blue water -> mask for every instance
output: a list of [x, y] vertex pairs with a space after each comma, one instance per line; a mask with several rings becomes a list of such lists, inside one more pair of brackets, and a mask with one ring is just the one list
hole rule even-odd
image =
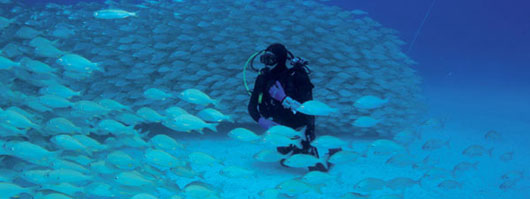
[[[479, 123], [484, 129], [488, 126], [495, 126], [498, 120], [506, 119], [505, 125], [520, 123], [524, 124], [530, 122], [530, 69], [528, 65], [530, 61], [530, 14], [529, 10], [530, 2], [517, 0], [500, 1], [488, 0], [471, 0], [467, 1], [449, 0], [445, 1], [437, 0], [416, 41], [409, 54], [418, 64], [412, 67], [417, 70], [424, 80], [423, 86], [432, 112], [436, 114], [448, 114], [471, 123]], [[405, 0], [401, 1], [371, 0], [345, 1], [336, 0], [327, 3], [349, 9], [359, 9], [367, 11], [369, 15], [384, 25], [398, 30], [402, 39], [410, 43], [419, 27], [433, 0]], [[526, 141], [530, 141], [525, 131], [519, 131], [513, 136], [522, 136]], [[528, 125], [511, 128], [527, 129]]]
[[[445, 157], [446, 162], [439, 165], [451, 167], [460, 161], [467, 160], [459, 156], [462, 150], [470, 144], [476, 144], [495, 147], [494, 158], [473, 159], [481, 161], [480, 169], [465, 180], [466, 187], [472, 187], [480, 182], [482, 177], [488, 186], [470, 190], [470, 195], [488, 188], [497, 189], [502, 181], [499, 176], [508, 171], [522, 169], [528, 165], [530, 138], [530, 45], [530, 2], [518, 0], [495, 1], [491, 0], [470, 0], [466, 1], [450, 0], [437, 0], [408, 55], [419, 64], [412, 66], [424, 80], [422, 84], [430, 117], [447, 119], [446, 127], [442, 132], [427, 132], [425, 137], [434, 138], [440, 137], [454, 140], [450, 149], [443, 150], [449, 154], [434, 154], [439, 157]], [[325, 3], [350, 10], [359, 9], [369, 12], [368, 16], [373, 18], [384, 26], [398, 30], [400, 38], [408, 43], [412, 41], [433, 0], [403, 0], [399, 1], [387, 0], [333, 0]], [[503, 140], [497, 143], [484, 142], [484, 134], [490, 130], [496, 130], [502, 134]], [[500, 154], [511, 150], [515, 152], [513, 164], [499, 164], [497, 159]], [[511, 196], [523, 197], [530, 192], [529, 185], [519, 184], [515, 189], [520, 195], [510, 192]], [[36, 1], [24, 0], [35, 4], [52, 2], [63, 4], [73, 4], [79, 1], [68, 0]], [[482, 196], [484, 198], [499, 198], [503, 192], [494, 190], [497, 195]], [[205, 149], [208, 142], [192, 146], [192, 149]], [[274, 167], [284, 174], [290, 175], [280, 167]], [[376, 171], [368, 169], [369, 174], [377, 175]], [[248, 149], [256, 150], [254, 145], [247, 145]], [[259, 168], [268, 169], [265, 165], [255, 165]], [[192, 138], [190, 142], [201, 142]], [[452, 154], [459, 157], [451, 159]], [[459, 198], [451, 194], [450, 198]], [[488, 171], [494, 174], [488, 176]], [[272, 182], [267, 186], [274, 186]]]
[[[516, 0], [500, 1], [483, 1], [479, 0], [461, 1], [452, 0], [446, 1], [438, 0], [425, 24], [417, 41], [410, 54], [414, 59], [420, 63], [417, 68], [422, 74], [426, 81], [440, 84], [445, 79], [447, 74], [452, 73], [454, 80], [463, 83], [488, 80], [486, 84], [508, 84], [505, 86], [528, 86], [530, 82], [527, 78], [530, 71], [525, 67], [530, 59], [530, 25], [528, 21], [530, 14], [527, 10], [529, 2]], [[413, 0], [395, 1], [375, 0], [373, 1], [330, 1], [330, 4], [338, 5], [345, 8], [367, 10], [371, 16], [386, 26], [396, 29], [401, 32], [401, 38], [407, 41], [411, 41], [432, 0]]]

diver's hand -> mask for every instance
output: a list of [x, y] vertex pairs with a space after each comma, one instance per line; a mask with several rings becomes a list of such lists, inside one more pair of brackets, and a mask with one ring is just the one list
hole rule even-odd
[[258, 124], [263, 128], [266, 130], [267, 130], [271, 127], [279, 124], [271, 120], [261, 117], [260, 117], [258, 121]]
[[292, 114], [296, 114], [296, 113], [298, 109], [301, 105], [301, 103], [295, 100], [290, 97], [287, 97], [283, 100], [282, 105], [283, 107], [287, 109], [292, 109], [290, 110], [294, 113]]
[[286, 98], [286, 95], [284, 90], [280, 82], [276, 80], [275, 85], [271, 86], [270, 90], [269, 88], [269, 93], [272, 98], [281, 102]]

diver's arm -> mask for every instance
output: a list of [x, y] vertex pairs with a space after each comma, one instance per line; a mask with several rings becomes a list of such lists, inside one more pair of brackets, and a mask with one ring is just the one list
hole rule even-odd
[[254, 120], [264, 129], [268, 129], [273, 126], [277, 125], [279, 124], [269, 119], [265, 118], [259, 113], [258, 106], [259, 97], [261, 93], [265, 81], [263, 76], [262, 75], [258, 75], [258, 76], [255, 83], [254, 89], [251, 96], [248, 108], [249, 113]]
[[279, 81], [276, 81], [274, 85], [273, 84], [269, 90], [269, 93], [272, 98], [280, 102], [284, 108], [289, 109], [294, 113], [292, 114], [296, 114], [296, 109], [301, 105], [299, 102], [292, 98], [286, 95], [283, 87]]
[[259, 119], [261, 116], [258, 110], [258, 102], [260, 93], [264, 84], [263, 76], [261, 75], [259, 75], [256, 80], [255, 83], [253, 91], [251, 95], [250, 100], [248, 106], [248, 111], [252, 118], [257, 122], [259, 121]]

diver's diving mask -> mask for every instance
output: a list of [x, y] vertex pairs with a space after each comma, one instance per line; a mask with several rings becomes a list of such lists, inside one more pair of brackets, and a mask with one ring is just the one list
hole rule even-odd
[[268, 66], [272, 66], [276, 65], [278, 61], [274, 53], [268, 51], [264, 51], [264, 52], [260, 57], [260, 62]]

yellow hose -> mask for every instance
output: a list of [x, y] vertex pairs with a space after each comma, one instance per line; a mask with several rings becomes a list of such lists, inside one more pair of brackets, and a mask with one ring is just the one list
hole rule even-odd
[[243, 71], [243, 79], [244, 85], [248, 94], [249, 94], [250, 97], [251, 93], [246, 80], [246, 69], [251, 62], [253, 61], [256, 56], [263, 52], [264, 51], [259, 51], [251, 55], [244, 66]]

